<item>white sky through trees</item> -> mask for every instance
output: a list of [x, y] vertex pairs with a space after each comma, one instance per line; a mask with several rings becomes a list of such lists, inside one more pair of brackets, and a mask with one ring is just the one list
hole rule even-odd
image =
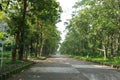
[[61, 15], [61, 20], [63, 20], [55, 25], [57, 26], [59, 31], [61, 31], [61, 34], [62, 42], [65, 38], [66, 33], [65, 30], [64, 32], [65, 28], [64, 22], [66, 22], [68, 18], [69, 20], [71, 18], [72, 10], [73, 12], [72, 5], [73, 7], [76, 1], [77, 3], [77, 0], [58, 0], [56, 1], [60, 2], [60, 6], [62, 7], [63, 13]]

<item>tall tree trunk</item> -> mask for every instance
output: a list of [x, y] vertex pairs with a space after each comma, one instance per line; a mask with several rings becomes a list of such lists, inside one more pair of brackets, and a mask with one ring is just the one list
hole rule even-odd
[[39, 39], [37, 38], [36, 42], [36, 46], [35, 57], [37, 57], [38, 53], [38, 51]]
[[113, 57], [114, 52], [113, 45], [113, 35], [112, 33], [111, 38], [110, 49], [111, 50], [110, 57]]
[[12, 50], [12, 60], [13, 62], [16, 61], [16, 51], [17, 53], [16, 49], [16, 45]]
[[24, 0], [23, 3], [23, 15], [21, 20], [20, 29], [21, 34], [20, 38], [20, 42], [23, 42], [19, 44], [20, 48], [19, 46], [19, 54], [18, 52], [19, 56], [18, 59], [21, 60], [23, 60], [24, 46], [24, 32], [25, 30], [24, 29], [25, 25], [24, 27], [25, 22], [26, 12], [27, 4], [27, 0]]
[[[41, 31], [40, 35], [41, 33], [41, 38], [40, 41], [41, 43], [40, 54], [39, 54], [41, 57], [42, 53], [42, 52], [44, 44], [43, 33]], [[42, 31], [42, 27], [41, 25], [41, 29]]]
[[40, 57], [42, 55], [44, 44], [44, 39], [41, 44], [40, 53]]
[[28, 59], [29, 47], [27, 46], [25, 50], [25, 59], [27, 60]]
[[19, 32], [16, 33], [14, 39], [15, 37], [15, 42], [13, 43], [12, 54], [12, 61], [16, 61], [17, 47], [18, 49], [19, 41], [18, 43], [19, 39]]
[[120, 38], [119, 31], [117, 35], [116, 33], [117, 36], [116, 41], [116, 51], [115, 51], [117, 54], [118, 57], [120, 54]]
[[106, 60], [107, 56], [106, 49], [105, 45], [103, 45], [103, 49], [104, 55], [104, 60]]

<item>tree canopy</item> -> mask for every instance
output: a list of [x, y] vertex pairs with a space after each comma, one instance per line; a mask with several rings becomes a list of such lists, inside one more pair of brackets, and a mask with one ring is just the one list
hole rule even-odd
[[101, 56], [105, 58], [113, 57], [116, 56], [120, 55], [120, 1], [118, 0], [79, 0], [74, 6], [74, 7], [76, 11], [74, 11], [72, 19], [70, 20], [68, 25], [67, 26], [68, 33], [67, 34], [65, 41], [62, 43], [60, 51], [61, 51], [61, 53], [71, 54], [76, 55], [87, 56], [91, 56], [96, 57]]
[[[55, 24], [60, 21], [60, 15], [62, 11], [62, 10], [59, 4], [56, 0], [19, 0], [2, 0], [0, 3], [0, 21], [3, 21], [5, 16], [7, 16], [9, 19], [8, 23], [7, 21], [4, 22], [8, 24], [9, 30], [7, 30], [7, 32], [13, 39], [11, 44], [12, 46], [12, 60], [15, 61], [18, 55], [18, 59], [21, 60], [25, 59], [29, 55], [33, 55], [37, 57], [39, 54], [39, 56], [44, 55], [48, 56], [49, 54], [53, 54], [57, 50], [58, 44], [60, 40], [60, 33], [57, 29]], [[1, 32], [0, 35], [2, 34]]]

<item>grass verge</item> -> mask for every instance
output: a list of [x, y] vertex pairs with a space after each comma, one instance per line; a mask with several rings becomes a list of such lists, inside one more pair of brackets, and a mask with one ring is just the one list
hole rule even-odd
[[30, 61], [17, 61], [13, 63], [9, 63], [5, 65], [4, 66], [0, 71], [0, 80], [5, 80], [10, 77], [10, 76], [19, 72], [25, 69], [34, 64], [34, 62]]
[[105, 65], [110, 66], [119, 70], [120, 70], [120, 59], [118, 58], [109, 59], [105, 59], [101, 57], [96, 57], [98, 58], [92, 57], [81, 56], [67, 55], [68, 56], [74, 58], [83, 60], [92, 62], [97, 63], [103, 65]]

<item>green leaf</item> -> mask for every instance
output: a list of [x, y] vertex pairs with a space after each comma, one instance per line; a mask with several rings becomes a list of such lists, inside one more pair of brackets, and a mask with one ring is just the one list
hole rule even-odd
[[2, 11], [0, 11], [0, 20], [3, 20], [4, 16], [4, 12]]

